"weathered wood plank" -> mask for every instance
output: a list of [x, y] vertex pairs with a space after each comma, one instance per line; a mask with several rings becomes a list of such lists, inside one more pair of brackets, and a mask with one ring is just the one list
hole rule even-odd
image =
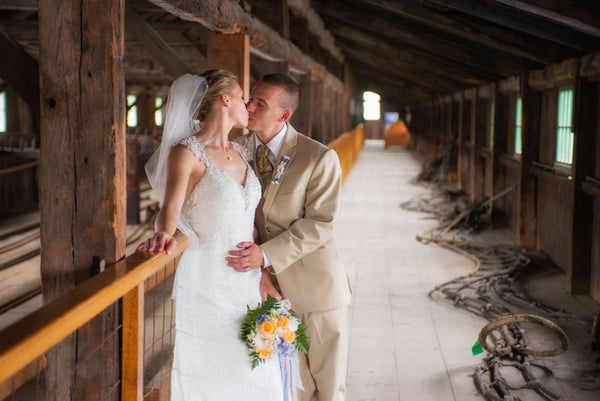
[[[125, 175], [125, 96], [122, 63], [123, 54], [124, 0], [112, 0], [100, 3], [86, 0], [80, 2], [40, 0], [39, 5], [40, 41], [40, 84], [42, 103], [40, 128], [43, 144], [40, 160], [40, 197], [42, 256], [41, 260], [44, 301], [50, 302], [93, 274], [95, 260], [103, 260], [110, 265], [125, 256]], [[97, 369], [85, 379], [78, 373], [74, 375], [77, 354], [85, 354], [98, 347], [94, 343], [103, 332], [113, 333], [118, 313], [114, 305], [105, 315], [105, 320], [92, 321], [76, 342], [74, 334], [48, 354], [47, 383], [49, 400], [68, 400], [86, 391], [98, 395], [98, 399], [115, 399], [110, 390], [119, 377], [118, 338], [110, 337], [87, 363], [96, 364]]]
[[571, 213], [573, 221], [571, 234], [572, 238], [567, 269], [568, 282], [567, 289], [571, 294], [588, 294], [590, 289], [590, 277], [592, 265], [592, 254], [594, 245], [592, 241], [593, 235], [593, 199], [583, 190], [582, 185], [588, 176], [593, 176], [596, 160], [595, 147], [598, 132], [599, 90], [598, 82], [594, 82], [582, 77], [578, 78], [574, 93], [574, 106], [573, 131], [576, 132], [574, 145], [572, 194], [573, 198]]
[[299, 83], [301, 91], [301, 100], [298, 108], [291, 118], [291, 124], [300, 132], [310, 137], [311, 135], [313, 112], [312, 114], [311, 95], [311, 77], [310, 72], [306, 74], [292, 74]]
[[570, 83], [574, 81], [578, 71], [579, 63], [579, 59], [570, 59], [558, 64], [547, 67], [541, 70], [531, 71], [529, 75], [529, 85], [538, 90], [546, 89], [558, 86], [565, 83]]
[[[218, 68], [227, 69], [236, 75], [244, 94], [244, 99], [249, 99], [250, 91], [250, 39], [248, 35], [242, 34], [222, 34], [214, 32], [210, 32], [208, 36], [207, 49], [207, 69]], [[229, 135], [231, 140], [243, 134], [243, 129], [233, 128]]]
[[522, 149], [520, 171], [518, 216], [518, 239], [519, 245], [535, 250], [537, 250], [536, 190], [536, 179], [531, 173], [529, 167], [537, 158], [539, 153], [540, 129], [540, 93], [526, 84], [527, 80], [527, 75], [521, 76], [522, 87]]

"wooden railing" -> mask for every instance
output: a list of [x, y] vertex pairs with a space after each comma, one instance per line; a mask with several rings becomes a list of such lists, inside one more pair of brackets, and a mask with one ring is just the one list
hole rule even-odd
[[364, 127], [360, 125], [351, 131], [343, 134], [328, 144], [328, 147], [335, 150], [339, 156], [342, 172], [342, 178], [344, 181], [352, 168], [363, 144], [364, 140]]
[[[122, 356], [122, 400], [139, 400], [143, 386], [144, 293], [156, 283], [155, 273], [172, 263], [176, 263], [188, 244], [187, 237], [179, 234], [176, 248], [170, 256], [163, 252], [148, 258], [138, 254], [134, 254], [108, 268], [103, 272], [83, 282], [74, 289], [51, 302], [0, 332], [0, 383], [4, 383], [34, 361], [43, 356], [46, 352], [119, 299], [123, 299]], [[167, 274], [174, 272], [174, 267], [167, 267]]]

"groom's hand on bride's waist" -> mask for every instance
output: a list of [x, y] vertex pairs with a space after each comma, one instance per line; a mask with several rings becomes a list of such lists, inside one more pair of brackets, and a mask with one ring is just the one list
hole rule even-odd
[[259, 245], [251, 242], [242, 242], [237, 245], [237, 249], [229, 251], [228, 255], [226, 258], [228, 265], [238, 272], [247, 272], [253, 269], [262, 267], [264, 263], [263, 253]]

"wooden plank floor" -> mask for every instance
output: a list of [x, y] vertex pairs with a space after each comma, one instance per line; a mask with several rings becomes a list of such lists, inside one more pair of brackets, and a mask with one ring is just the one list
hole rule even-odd
[[[404, 211], [399, 204], [425, 192], [424, 188], [408, 183], [421, 170], [421, 163], [416, 156], [402, 149], [384, 150], [381, 142], [368, 140], [344, 185], [342, 206], [336, 226], [336, 238], [339, 250], [349, 273], [353, 290], [353, 303], [351, 307], [351, 337], [348, 379], [348, 401], [387, 400], [460, 401], [483, 400], [474, 387], [471, 375], [483, 356], [472, 356], [471, 348], [486, 320], [447, 304], [436, 302], [427, 295], [436, 285], [473, 271], [473, 264], [463, 257], [441, 248], [423, 245], [414, 240], [416, 235], [437, 225], [426, 214]], [[561, 394], [563, 400], [600, 400], [600, 365], [585, 347], [590, 331], [579, 330], [580, 339], [571, 343], [581, 343], [564, 362], [554, 360], [547, 364], [558, 370], [558, 378], [548, 378], [550, 387]], [[588, 353], [585, 366], [588, 383], [568, 379], [582, 374], [571, 361]], [[581, 302], [581, 296], [574, 307], [589, 316], [599, 305], [588, 297]], [[505, 230], [486, 235], [488, 241], [511, 242], [513, 234]], [[540, 396], [529, 389], [516, 393], [523, 400], [542, 400]]]

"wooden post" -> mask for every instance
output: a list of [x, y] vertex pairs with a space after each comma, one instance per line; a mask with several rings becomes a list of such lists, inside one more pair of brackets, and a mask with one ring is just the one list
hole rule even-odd
[[311, 80], [311, 91], [312, 121], [311, 137], [318, 141], [323, 142], [324, 136], [322, 122], [322, 116], [323, 112], [322, 108], [323, 94], [323, 84], [322, 80], [316, 78]]
[[295, 76], [299, 84], [301, 92], [301, 97], [299, 107], [293, 115], [291, 121], [292, 126], [302, 133], [310, 137], [312, 130], [312, 122], [313, 116], [311, 90], [312, 87], [311, 82], [311, 74], [310, 73]]
[[593, 177], [596, 160], [600, 155], [596, 155], [596, 146], [598, 127], [597, 111], [598, 107], [598, 83], [583, 77], [578, 77], [574, 93], [574, 109], [573, 128], [575, 135], [573, 169], [573, 198], [571, 216], [573, 220], [572, 231], [572, 245], [569, 250], [569, 257], [567, 269], [568, 280], [567, 287], [568, 291], [573, 294], [589, 294], [592, 261], [593, 243], [594, 199], [583, 191], [582, 185], [587, 176]]
[[141, 165], [139, 156], [141, 147], [137, 137], [132, 135], [128, 135], [126, 143], [126, 177], [127, 199], [127, 224], [140, 224], [140, 175], [143, 174], [143, 166]]
[[532, 249], [537, 250], [537, 217], [536, 190], [537, 182], [535, 177], [529, 171], [532, 162], [537, 160], [539, 156], [540, 126], [540, 94], [528, 84], [528, 75], [524, 74], [521, 78], [522, 92], [522, 149], [520, 171], [518, 211], [518, 239], [519, 245]]
[[273, 19], [272, 19], [275, 29], [283, 38], [288, 39], [290, 38], [290, 23], [288, 3], [287, 0], [277, 0], [272, 2], [273, 10]]
[[22, 132], [20, 128], [19, 113], [19, 99], [18, 94], [10, 87], [6, 87], [6, 126], [7, 132], [12, 133]]
[[154, 127], [155, 123], [154, 118], [154, 110], [155, 108], [154, 97], [149, 90], [144, 90], [138, 94], [136, 104], [137, 108], [138, 122], [138, 126], [141, 130], [140, 134], [148, 134], [154, 131]]
[[[43, 144], [40, 159], [41, 267], [44, 303], [53, 300], [99, 270], [104, 262], [109, 265], [124, 257], [125, 247], [125, 99], [122, 59], [124, 50], [124, 0], [91, 1], [39, 0], [41, 118], [40, 129]], [[84, 394], [96, 400], [118, 400], [119, 363], [118, 310], [115, 304], [105, 311], [102, 318], [94, 320], [49, 352], [46, 376], [47, 400], [63, 400], [82, 399]], [[84, 370], [74, 370], [78, 356], [86, 357]]]
[[463, 144], [463, 108], [464, 96], [461, 91], [457, 96], [458, 97], [457, 102], [457, 142], [457, 185], [459, 190], [464, 190], [462, 182], [463, 182], [462, 172], [463, 156], [464, 158], [463, 151], [464, 153]]
[[[494, 97], [495, 110], [494, 117], [494, 130], [492, 160], [492, 171], [493, 177], [492, 196], [506, 189], [507, 181], [505, 169], [500, 161], [502, 155], [508, 153], [508, 138], [511, 134], [509, 131], [509, 98], [503, 95], [496, 89]], [[492, 217], [495, 221], [498, 215], [496, 205], [507, 205], [506, 199], [498, 199], [492, 206]], [[507, 221], [503, 221], [504, 224], [509, 225]], [[503, 207], [504, 213], [507, 207]]]
[[[249, 99], [250, 89], [250, 43], [249, 36], [244, 34], [222, 34], [214, 32], [209, 32], [207, 42], [207, 69], [212, 69], [216, 68], [229, 70], [236, 75], [244, 94], [244, 99]], [[228, 136], [233, 139], [243, 134], [243, 129], [233, 129]]]
[[477, 111], [477, 94], [476, 89], [472, 89], [471, 95], [470, 124], [470, 129], [469, 136], [470, 140], [469, 163], [469, 193], [471, 202], [473, 202], [477, 199], [476, 176], [478, 172], [476, 167], [477, 153], [477, 129], [476, 125], [477, 121], [476, 117]]
[[121, 396], [121, 400], [142, 401], [143, 397], [143, 376], [144, 368], [143, 364], [144, 328], [144, 281], [123, 297], [123, 316], [122, 351], [123, 355]]

